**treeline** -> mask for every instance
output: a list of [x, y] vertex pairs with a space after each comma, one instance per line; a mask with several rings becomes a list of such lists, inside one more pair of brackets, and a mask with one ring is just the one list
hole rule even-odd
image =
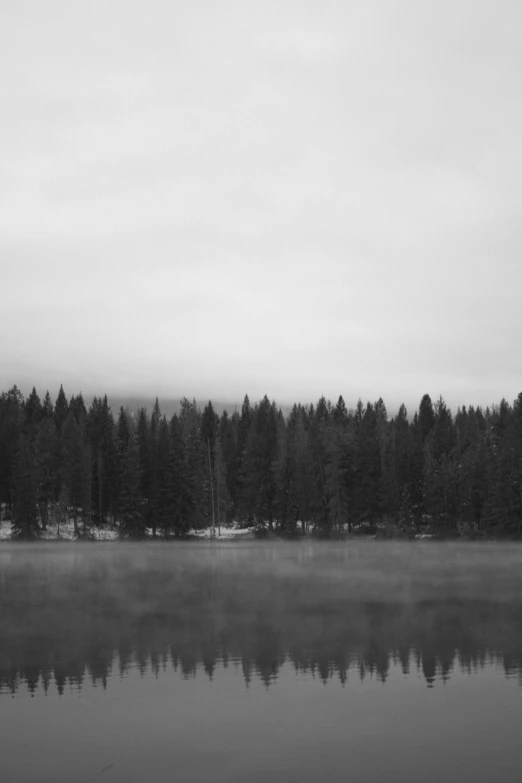
[[246, 395], [241, 410], [217, 415], [210, 401], [204, 409], [183, 398], [179, 412], [167, 421], [157, 400], [150, 414], [144, 407], [133, 413], [121, 408], [115, 420], [106, 398], [95, 397], [87, 409], [81, 394], [67, 399], [62, 386], [54, 405], [48, 391], [42, 401], [34, 388], [26, 399], [16, 386], [0, 395], [0, 501], [16, 536], [35, 537], [52, 522], [60, 524], [72, 517], [78, 535], [88, 535], [93, 526], [115, 525], [123, 537], [143, 537], [149, 529], [153, 534], [184, 536], [191, 530], [234, 520], [257, 525], [259, 531], [276, 531], [286, 535], [306, 532], [310, 522], [316, 535], [337, 535], [388, 520], [409, 533], [427, 523], [442, 528], [492, 529], [498, 532], [522, 533], [522, 392], [511, 406], [504, 400], [488, 409], [462, 407], [454, 416], [441, 398], [434, 404], [426, 393], [411, 421], [404, 405], [390, 418], [382, 399], [348, 410], [341, 396], [334, 406], [323, 397], [313, 406], [294, 405], [288, 417], [267, 396], [253, 406]]

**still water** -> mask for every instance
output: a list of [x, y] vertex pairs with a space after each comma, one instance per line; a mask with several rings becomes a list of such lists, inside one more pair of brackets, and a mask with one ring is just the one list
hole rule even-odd
[[0, 551], [0, 780], [4, 783], [161, 783], [168, 781], [315, 781], [434, 781], [521, 781], [522, 773], [522, 547], [512, 544], [380, 543], [370, 541], [335, 544], [287, 543], [230, 543], [3, 545]]

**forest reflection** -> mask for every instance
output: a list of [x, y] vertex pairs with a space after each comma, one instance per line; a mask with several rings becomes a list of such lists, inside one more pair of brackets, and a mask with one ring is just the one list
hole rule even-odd
[[174, 666], [183, 677], [213, 676], [219, 666], [236, 666], [247, 684], [256, 677], [270, 687], [285, 663], [322, 680], [375, 677], [385, 684], [392, 666], [398, 665], [406, 675], [420, 672], [428, 686], [450, 679], [456, 667], [471, 673], [490, 665], [501, 665], [506, 673], [522, 682], [522, 572], [518, 548], [497, 546], [345, 545], [210, 546], [202, 545], [8, 546], [0, 554], [0, 690], [14, 695], [22, 685], [29, 690], [56, 688], [59, 693], [90, 683], [110, 688], [110, 679], [136, 667], [144, 676]]

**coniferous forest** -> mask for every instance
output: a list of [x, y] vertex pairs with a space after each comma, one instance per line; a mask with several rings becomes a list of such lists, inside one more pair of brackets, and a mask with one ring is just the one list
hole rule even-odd
[[94, 527], [112, 526], [124, 538], [142, 538], [149, 530], [153, 536], [186, 536], [190, 530], [236, 521], [245, 526], [254, 525], [259, 534], [274, 532], [289, 536], [310, 532], [325, 538], [389, 525], [411, 535], [429, 525], [433, 533], [522, 534], [522, 392], [511, 405], [504, 400], [488, 409], [460, 407], [454, 415], [441, 397], [434, 404], [428, 394], [423, 396], [418, 409], [411, 418], [403, 404], [391, 418], [382, 399], [348, 410], [341, 396], [335, 405], [323, 397], [314, 405], [295, 404], [287, 418], [267, 396], [253, 405], [246, 395], [241, 410], [217, 415], [210, 401], [203, 409], [185, 398], [170, 421], [162, 414], [158, 400], [150, 413], [144, 407], [133, 413], [121, 408], [115, 418], [106, 398], [94, 398], [87, 408], [81, 394], [67, 399], [62, 386], [54, 404], [48, 391], [41, 400], [35, 388], [26, 399], [16, 386], [0, 395], [0, 501], [4, 517], [11, 520], [13, 537], [35, 538], [50, 525], [73, 519], [76, 534], [89, 537]]

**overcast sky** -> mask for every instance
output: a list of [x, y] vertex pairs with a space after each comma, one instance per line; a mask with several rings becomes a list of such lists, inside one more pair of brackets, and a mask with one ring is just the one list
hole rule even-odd
[[348, 405], [382, 396], [391, 411], [401, 400], [414, 409], [425, 392], [444, 397], [451, 407], [511, 400], [522, 390], [522, 45], [521, 0], [404, 0], [150, 1], [3, 0], [0, 4], [0, 67], [2, 75], [0, 138], [0, 391], [16, 383], [27, 393], [33, 385], [54, 397], [62, 381], [67, 393], [178, 396], [237, 401], [269, 395], [281, 403], [343, 395]]

